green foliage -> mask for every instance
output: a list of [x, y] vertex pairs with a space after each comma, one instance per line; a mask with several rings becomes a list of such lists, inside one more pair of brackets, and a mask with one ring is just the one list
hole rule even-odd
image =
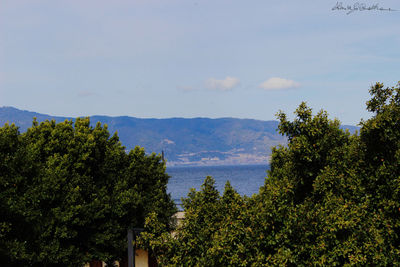
[[116, 134], [111, 137], [106, 127], [99, 123], [92, 128], [88, 119], [79, 119], [73, 124], [71, 120], [58, 124], [53, 121], [46, 121], [40, 124], [35, 120], [27, 132], [20, 134], [14, 125], [6, 125], [0, 129], [0, 259], [2, 263], [6, 262], [11, 266], [50, 266], [61, 264], [68, 266], [80, 266], [93, 259], [110, 261], [122, 258], [126, 250], [126, 232], [128, 227], [139, 227], [144, 225], [145, 217], [152, 211], [157, 211], [158, 219], [168, 226], [169, 219], [175, 211], [174, 205], [166, 191], [166, 186], [169, 177], [165, 172], [165, 166], [160, 157], [154, 154], [147, 156], [142, 148], [137, 147], [127, 154]]
[[369, 90], [372, 96], [371, 100], [367, 102], [367, 107], [369, 111], [373, 112], [374, 116], [369, 120], [361, 123], [362, 127], [360, 135], [362, 146], [360, 149], [363, 156], [362, 168], [369, 179], [366, 183], [366, 191], [373, 201], [372, 209], [381, 211], [386, 226], [388, 230], [386, 234], [386, 239], [393, 248], [399, 258], [400, 252], [400, 213], [400, 82], [396, 87], [388, 88], [384, 88], [383, 84], [378, 83]]
[[[240, 218], [248, 203], [232, 188], [228, 182], [225, 187], [225, 191], [222, 197], [219, 194], [214, 185], [215, 180], [211, 177], [207, 177], [204, 182], [200, 191], [191, 190], [187, 198], [183, 199], [183, 203], [185, 211], [185, 217], [172, 234], [166, 232], [162, 232], [165, 228], [160, 225], [154, 218], [149, 217], [146, 223], [147, 230], [142, 237], [142, 245], [150, 249], [157, 257], [159, 264], [166, 266], [175, 266], [179, 265], [192, 266], [228, 266], [230, 265], [245, 266], [241, 260], [243, 252], [245, 253], [246, 248], [240, 246], [240, 240], [248, 229], [242, 227], [247, 223], [241, 222]], [[242, 236], [236, 233], [241, 230]]]
[[[296, 118], [289, 122], [283, 112], [278, 113], [280, 133], [287, 136], [289, 145], [273, 148], [270, 172], [259, 192], [250, 198], [239, 196], [228, 183], [222, 196], [215, 190], [213, 178], [207, 177], [201, 190], [197, 192], [192, 190], [184, 201], [185, 219], [172, 236], [166, 232], [157, 234], [161, 237], [152, 243], [152, 249], [156, 252], [161, 264], [167, 266], [183, 265], [188, 266], [288, 266], [395, 266], [400, 264], [400, 187], [400, 87], [385, 88], [378, 83], [370, 89], [371, 100], [367, 102], [367, 109], [373, 113], [373, 118], [361, 123], [360, 135], [341, 130], [339, 120], [329, 120], [327, 113], [322, 111], [313, 116], [312, 111], [303, 102], [295, 112]], [[156, 225], [154, 221], [148, 220], [148, 227]]]

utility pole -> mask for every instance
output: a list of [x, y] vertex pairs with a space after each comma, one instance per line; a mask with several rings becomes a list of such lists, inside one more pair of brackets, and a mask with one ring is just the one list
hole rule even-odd
[[[128, 245], [128, 267], [135, 267], [135, 257], [136, 251], [135, 253], [136, 240], [136, 236], [145, 230], [143, 229], [145, 228], [135, 228], [131, 229], [128, 229], [127, 233]], [[135, 240], [135, 247], [133, 244], [133, 240]]]
[[128, 229], [127, 235], [128, 243], [128, 267], [134, 267], [135, 264], [134, 259], [133, 241], [133, 233], [132, 229]]

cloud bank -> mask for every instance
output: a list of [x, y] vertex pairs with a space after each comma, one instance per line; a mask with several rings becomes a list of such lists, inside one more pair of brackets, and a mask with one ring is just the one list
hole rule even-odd
[[216, 90], [227, 91], [232, 89], [240, 83], [240, 81], [238, 78], [234, 77], [227, 76], [225, 79], [221, 80], [219, 80], [214, 78], [210, 78], [207, 80], [206, 81], [206, 87], [209, 89]]
[[259, 87], [265, 90], [282, 90], [291, 88], [295, 88], [300, 86], [300, 83], [296, 82], [292, 80], [277, 77], [273, 77], [269, 79], [260, 84]]

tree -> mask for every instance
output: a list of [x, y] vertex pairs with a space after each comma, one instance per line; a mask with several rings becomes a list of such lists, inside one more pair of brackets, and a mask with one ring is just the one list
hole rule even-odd
[[[246, 266], [247, 264], [243, 260], [247, 248], [241, 246], [242, 238], [246, 238], [246, 232], [251, 231], [241, 219], [247, 207], [247, 200], [240, 196], [232, 187], [228, 181], [225, 187], [225, 191], [221, 197], [214, 184], [215, 180], [209, 176], [205, 180], [200, 191], [191, 190], [187, 198], [183, 199], [183, 204], [185, 211], [185, 217], [181, 225], [178, 225], [173, 234], [156, 232], [159, 231], [165, 231], [163, 227], [159, 227], [156, 220], [151, 219], [147, 221], [146, 227], [148, 229], [142, 239], [142, 245], [154, 251], [159, 263], [164, 266], [174, 266], [183, 264], [187, 266]], [[248, 216], [243, 219], [249, 219]]]
[[256, 239], [266, 258], [259, 263], [266, 264], [325, 265], [388, 265], [400, 262], [400, 255], [398, 247], [399, 185], [399, 135], [400, 115], [399, 88], [383, 89], [383, 85], [377, 84], [370, 89], [372, 98], [367, 104], [367, 110], [377, 113], [369, 121], [363, 122], [359, 135], [352, 135], [340, 129], [338, 120], [328, 120], [326, 112], [320, 112], [313, 117], [309, 108], [303, 102], [296, 111], [296, 119], [292, 122], [287, 121], [285, 114], [279, 113], [280, 122], [279, 131], [288, 137], [288, 147], [274, 148], [268, 177], [255, 202], [261, 203], [257, 212], [265, 218], [256, 223], [261, 229], [258, 235], [268, 236], [269, 242], [263, 243]]
[[0, 165], [0, 205], [2, 218], [0, 259], [10, 265], [49, 266], [60, 264], [67, 266], [79, 266], [93, 259], [102, 260], [108, 262], [122, 258], [126, 250], [126, 232], [129, 227], [142, 227], [146, 216], [152, 211], [157, 211], [159, 221], [164, 221], [167, 228], [170, 217], [175, 211], [175, 205], [165, 191], [169, 176], [165, 172], [165, 163], [156, 154], [146, 155], [142, 148], [137, 147], [127, 154], [118, 139], [117, 135], [110, 136], [107, 127], [99, 123], [91, 128], [89, 118], [82, 119], [78, 118], [75, 122], [67, 121], [58, 124], [53, 121], [46, 121], [39, 124], [36, 119], [26, 133], [20, 134], [14, 125], [5, 125], [0, 131], [1, 160]]
[[386, 229], [385, 241], [384, 245], [390, 248], [391, 254], [387, 253], [395, 262], [399, 262], [400, 254], [400, 220], [398, 219], [400, 215], [400, 108], [400, 81], [397, 86], [384, 88], [384, 84], [378, 83], [371, 87], [370, 92], [372, 97], [367, 103], [367, 110], [373, 113], [372, 118], [366, 121], [361, 122], [362, 127], [360, 131], [360, 153], [363, 157], [362, 165], [364, 181], [366, 187], [366, 191], [372, 200], [372, 209], [380, 211], [382, 218], [381, 222]]
[[[360, 134], [352, 134], [341, 129], [339, 120], [329, 120], [326, 112], [322, 111], [313, 116], [312, 110], [303, 102], [295, 112], [296, 118], [289, 122], [283, 112], [278, 113], [280, 133], [287, 136], [288, 146], [280, 146], [273, 149], [270, 169], [264, 185], [257, 194], [249, 198], [239, 196], [228, 184], [222, 197], [215, 189], [211, 178], [207, 178], [200, 192], [191, 191], [184, 203], [187, 218], [172, 237], [165, 232], [160, 234], [162, 227], [157, 227], [160, 238], [151, 244], [154, 252], [163, 247], [162, 253], [157, 255], [165, 266], [184, 263], [191, 266], [230, 266], [262, 266], [267, 265], [320, 266], [367, 265], [391, 266], [400, 264], [400, 165], [400, 85], [388, 89], [378, 83], [370, 89], [371, 100], [367, 102], [367, 110], [373, 112], [372, 118], [361, 122]], [[154, 220], [148, 220], [149, 233], [153, 224]]]

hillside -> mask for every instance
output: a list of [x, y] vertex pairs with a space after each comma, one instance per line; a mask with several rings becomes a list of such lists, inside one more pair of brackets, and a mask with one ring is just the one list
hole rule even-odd
[[[218, 119], [200, 118], [187, 119], [183, 118], [157, 119], [143, 119], [125, 116], [118, 117], [100, 116], [91, 116], [92, 125], [99, 121], [107, 125], [111, 133], [117, 132], [123, 145], [129, 150], [138, 145], [144, 147], [147, 153], [164, 151], [168, 166], [185, 165], [218, 165], [241, 164], [267, 164], [272, 146], [286, 143], [286, 139], [277, 132], [278, 121], [264, 121], [248, 119], [222, 118]], [[55, 119], [58, 122], [74, 118], [52, 116], [18, 109], [11, 107], [0, 107], [0, 126], [7, 122], [14, 123], [20, 127], [21, 133], [31, 126], [33, 117], [40, 121]], [[353, 131], [358, 127], [350, 126], [344, 126]]]

